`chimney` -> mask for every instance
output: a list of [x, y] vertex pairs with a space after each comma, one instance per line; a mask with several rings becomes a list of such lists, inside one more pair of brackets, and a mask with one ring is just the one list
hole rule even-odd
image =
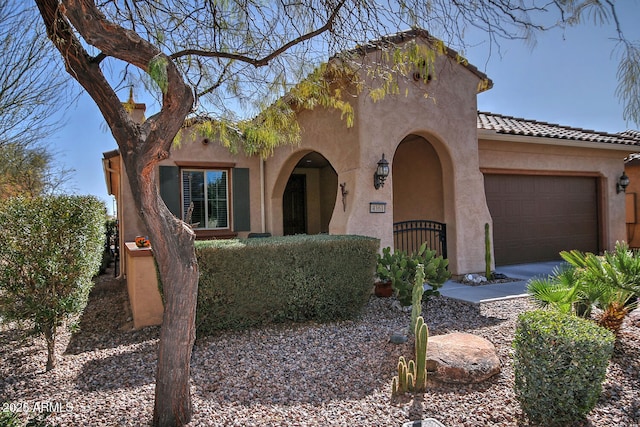
[[133, 87], [130, 87], [129, 98], [127, 102], [122, 103], [127, 112], [129, 113], [131, 118], [137, 123], [142, 123], [146, 120], [145, 116], [146, 106], [144, 103], [136, 103], [133, 98]]

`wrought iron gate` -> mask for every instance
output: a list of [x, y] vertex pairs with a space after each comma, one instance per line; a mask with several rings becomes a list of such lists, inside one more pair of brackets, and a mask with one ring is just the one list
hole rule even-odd
[[443, 258], [447, 259], [446, 228], [446, 224], [429, 220], [411, 220], [394, 223], [394, 244], [395, 250], [402, 250], [409, 254], [413, 252], [417, 252], [423, 242], [427, 242], [428, 249], [436, 250], [437, 255], [442, 255]]

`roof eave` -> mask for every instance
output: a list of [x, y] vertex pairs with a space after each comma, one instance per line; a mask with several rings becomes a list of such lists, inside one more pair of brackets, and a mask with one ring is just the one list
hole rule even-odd
[[624, 152], [628, 154], [640, 152], [640, 145], [630, 145], [602, 142], [543, 137], [524, 135], [501, 133], [494, 130], [482, 129], [477, 129], [478, 139], [498, 141], [504, 141], [524, 143], [554, 146], [559, 146], [577, 148], [590, 148]]

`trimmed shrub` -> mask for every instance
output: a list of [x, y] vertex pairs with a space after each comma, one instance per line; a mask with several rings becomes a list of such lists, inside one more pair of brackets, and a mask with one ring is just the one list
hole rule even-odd
[[615, 337], [611, 332], [585, 319], [555, 311], [543, 311], [539, 310], [521, 314], [518, 319], [514, 344], [515, 393], [523, 410], [532, 423], [548, 426], [564, 426], [583, 419], [594, 408], [600, 395], [608, 364], [614, 348]]
[[239, 329], [264, 324], [287, 321], [330, 321], [354, 318], [359, 314], [368, 300], [372, 290], [378, 244], [378, 239], [358, 236], [302, 235], [270, 238], [196, 242], [196, 250], [200, 271], [197, 316], [196, 320], [199, 337], [221, 329]]
[[10, 321], [14, 320], [32, 322], [35, 332], [45, 336], [48, 352], [47, 371], [55, 367], [54, 347], [57, 328], [72, 316], [81, 312], [85, 308], [92, 285], [92, 277], [97, 273], [100, 266], [104, 242], [105, 206], [97, 198], [88, 196], [45, 196], [47, 197], [7, 199], [0, 208], [0, 235], [2, 239], [0, 246], [0, 318]]

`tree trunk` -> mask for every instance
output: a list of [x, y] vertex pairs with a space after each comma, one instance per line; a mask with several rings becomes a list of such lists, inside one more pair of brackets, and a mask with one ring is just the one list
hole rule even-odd
[[[193, 243], [177, 248], [177, 257], [170, 262], [163, 264], [170, 266], [163, 274], [161, 273], [165, 303], [163, 323], [161, 328], [156, 378], [155, 401], [153, 426], [183, 426], [191, 420], [192, 408], [190, 392], [190, 361], [195, 338], [195, 316], [197, 300], [198, 272]], [[154, 248], [154, 253], [160, 258], [158, 251]]]
[[[173, 216], [164, 204], [158, 193], [155, 176], [155, 168], [146, 168], [134, 178], [138, 185], [131, 185], [134, 198], [140, 198], [142, 216], [148, 229], [153, 251], [159, 270], [165, 306], [160, 336], [156, 377], [155, 402], [153, 421], [153, 426], [183, 426], [191, 420], [192, 408], [190, 392], [190, 361], [195, 338], [195, 320], [198, 284], [198, 269], [194, 245], [195, 235], [184, 223]], [[138, 195], [134, 188], [142, 189]]]
[[55, 326], [46, 326], [44, 332], [45, 338], [47, 346], [47, 358], [46, 371], [48, 372], [56, 367], [55, 344], [55, 338], [56, 330]]

